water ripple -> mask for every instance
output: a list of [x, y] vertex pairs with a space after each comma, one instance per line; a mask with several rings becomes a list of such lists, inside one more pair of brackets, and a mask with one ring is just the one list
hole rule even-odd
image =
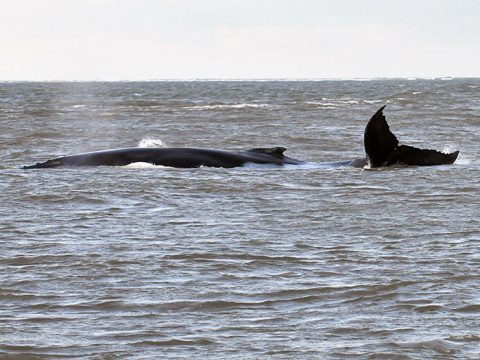
[[[476, 79], [398, 80], [382, 81], [69, 83], [0, 83], [0, 245], [2, 249], [0, 257], [0, 358], [17, 359], [86, 358], [96, 359], [201, 358], [385, 358], [408, 359], [479, 358], [480, 338], [478, 332], [479, 229], [477, 141], [479, 112]], [[171, 146], [200, 146], [240, 150], [260, 146], [287, 146], [289, 155], [319, 163], [363, 157], [363, 131], [366, 121], [380, 104], [387, 104], [389, 125], [402, 141], [422, 147], [459, 149], [466, 160], [452, 166], [368, 171], [346, 167], [334, 170], [317, 166], [281, 169], [176, 169], [155, 167], [62, 169], [26, 172], [20, 166], [67, 153], [137, 145], [142, 139], [160, 139]]]

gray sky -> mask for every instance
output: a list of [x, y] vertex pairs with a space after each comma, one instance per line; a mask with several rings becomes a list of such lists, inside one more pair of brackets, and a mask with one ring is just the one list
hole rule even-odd
[[266, 78], [359, 78], [382, 77], [480, 77], [480, 1], [476, 0], [32, 0], [0, 0], [0, 80], [127, 80], [217, 78], [223, 79]]

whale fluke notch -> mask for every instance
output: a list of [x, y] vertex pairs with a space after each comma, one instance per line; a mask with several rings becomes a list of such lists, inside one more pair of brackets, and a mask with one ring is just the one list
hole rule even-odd
[[270, 155], [271, 156], [281, 159], [282, 159], [286, 156], [283, 154], [286, 150], [286, 148], [282, 147], [275, 147], [271, 148], [256, 148], [250, 149], [247, 151], [253, 152]]
[[365, 129], [364, 138], [364, 144], [369, 163], [371, 168], [394, 165], [397, 164], [402, 165], [425, 166], [450, 164], [454, 163], [458, 156], [459, 151], [448, 153], [443, 153], [435, 150], [425, 149], [421, 149], [407, 145], [400, 145], [395, 135], [390, 131], [389, 126], [383, 113], [385, 106], [382, 106], [370, 119]]

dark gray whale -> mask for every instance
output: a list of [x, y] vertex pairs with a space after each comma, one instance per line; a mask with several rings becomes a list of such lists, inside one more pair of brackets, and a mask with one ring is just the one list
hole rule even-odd
[[[242, 166], [248, 163], [280, 165], [288, 164], [297, 165], [306, 164], [306, 162], [288, 157], [284, 155], [285, 148], [281, 147], [257, 148], [241, 151], [227, 151], [211, 149], [193, 148], [126, 148], [91, 152], [57, 158], [23, 168], [27, 169], [50, 168], [65, 166], [123, 166], [138, 162], [144, 162], [158, 165], [181, 168], [195, 168], [200, 166], [229, 168]], [[385, 106], [382, 106], [370, 119], [365, 129], [364, 144], [367, 157], [349, 161], [335, 162], [326, 164], [334, 167], [343, 166], [363, 167], [368, 164], [370, 168], [374, 168], [395, 165], [411, 165], [418, 166], [452, 164], [458, 156], [458, 151], [449, 154], [445, 154], [434, 150], [420, 149], [405, 145], [399, 145], [397, 138], [390, 131], [383, 112]]]
[[280, 165], [289, 164], [299, 165], [305, 162], [287, 157], [282, 153], [287, 149], [280, 147], [273, 148], [258, 148], [242, 151], [227, 151], [210, 149], [194, 148], [126, 148], [84, 153], [76, 155], [60, 157], [30, 166], [25, 166], [24, 169], [47, 168], [66, 166], [124, 166], [132, 163], [143, 162], [159, 165], [181, 168], [196, 168], [201, 166], [230, 168], [243, 166], [247, 163], [266, 164]]

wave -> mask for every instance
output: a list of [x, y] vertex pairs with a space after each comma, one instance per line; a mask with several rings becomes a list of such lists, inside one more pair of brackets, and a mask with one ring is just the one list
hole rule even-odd
[[203, 105], [191, 106], [185, 107], [185, 109], [192, 110], [215, 110], [236, 109], [257, 108], [269, 108], [272, 106], [268, 104], [261, 104], [243, 103], [239, 103], [237, 104], [211, 104]]
[[359, 99], [345, 98], [341, 99], [327, 98], [323, 98], [319, 100], [306, 101], [305, 104], [314, 106], [318, 108], [325, 109], [335, 109], [341, 107], [360, 104], [360, 103], [371, 104], [383, 103], [385, 100], [377, 99]]

